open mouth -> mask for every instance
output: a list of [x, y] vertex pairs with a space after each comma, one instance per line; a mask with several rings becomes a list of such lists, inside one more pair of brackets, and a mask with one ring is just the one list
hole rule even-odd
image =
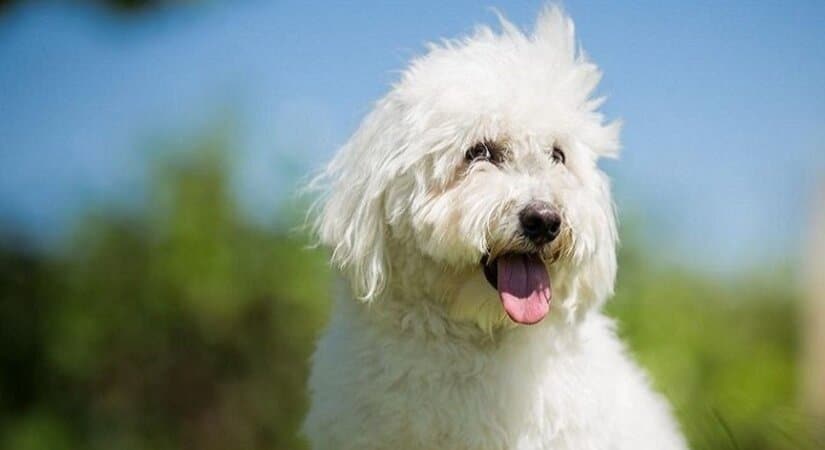
[[485, 277], [492, 287], [498, 291], [499, 297], [506, 312], [513, 321], [520, 324], [534, 324], [540, 321], [547, 315], [552, 294], [551, 284], [548, 272], [543, 260], [537, 254], [529, 253], [508, 253], [498, 257], [491, 261], [486, 254], [481, 260]]

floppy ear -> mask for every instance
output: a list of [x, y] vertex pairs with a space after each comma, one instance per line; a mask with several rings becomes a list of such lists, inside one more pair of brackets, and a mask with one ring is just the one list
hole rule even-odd
[[599, 308], [613, 294], [617, 267], [617, 247], [618, 243], [617, 222], [614, 206], [610, 192], [610, 183], [605, 173], [597, 172], [598, 181], [596, 190], [593, 194], [595, 198], [595, 208], [590, 213], [587, 248], [589, 247], [581, 263], [579, 271], [577, 291], [580, 304], [577, 308], [581, 314], [594, 307]]
[[385, 213], [384, 200], [388, 185], [401, 168], [393, 162], [404, 148], [399, 142], [403, 133], [398, 133], [399, 125], [392, 119], [395, 108], [390, 102], [382, 101], [364, 120], [358, 130], [339, 151], [320, 176], [311, 183], [325, 193], [315, 208], [319, 213], [315, 220], [315, 230], [320, 242], [332, 250], [331, 261], [349, 280], [356, 297], [367, 302], [381, 294], [389, 275], [386, 251], [387, 217]]

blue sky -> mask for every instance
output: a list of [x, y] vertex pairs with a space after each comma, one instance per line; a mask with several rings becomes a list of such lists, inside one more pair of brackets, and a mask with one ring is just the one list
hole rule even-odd
[[[487, 1], [346, 2], [237, 2], [173, 8], [126, 18], [89, 7], [46, 5], [19, 7], [0, 18], [0, 219], [46, 241], [59, 237], [82, 212], [102, 204], [124, 204], [140, 196], [153, 138], [184, 139], [226, 117], [235, 117], [235, 188], [249, 215], [259, 219], [270, 216], [301, 174], [320, 165], [352, 132], [373, 101], [382, 96], [408, 58], [421, 52], [425, 41], [467, 33], [477, 23], [495, 24], [493, 5], [518, 25], [530, 26], [542, 1]], [[794, 258], [801, 248], [814, 187], [825, 172], [825, 2], [668, 1], [626, 2], [569, 1], [564, 4], [576, 22], [581, 44], [606, 73], [599, 92], [608, 96], [607, 115], [625, 121], [623, 158], [602, 165], [614, 177], [618, 203], [625, 217], [642, 224], [643, 236], [664, 258], [713, 271], [768, 266], [774, 261]]]

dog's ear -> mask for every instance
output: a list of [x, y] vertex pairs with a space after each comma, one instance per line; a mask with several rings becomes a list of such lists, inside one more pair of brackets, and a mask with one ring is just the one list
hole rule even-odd
[[617, 272], [617, 251], [618, 239], [616, 214], [610, 191], [610, 185], [608, 177], [599, 170], [596, 174], [594, 197], [594, 208], [588, 213], [585, 250], [579, 263], [578, 274], [576, 278], [577, 299], [580, 304], [576, 305], [577, 312], [584, 313], [593, 308], [600, 308], [606, 300], [613, 295], [615, 280]]
[[399, 130], [398, 120], [391, 120], [394, 106], [386, 100], [379, 103], [373, 111], [366, 117], [357, 131], [339, 151], [320, 176], [311, 183], [325, 193], [316, 205], [315, 230], [320, 242], [332, 250], [331, 261], [349, 280], [355, 295], [361, 300], [370, 301], [380, 294], [386, 284], [389, 273], [386, 250], [387, 219], [384, 204], [386, 191], [401, 169], [399, 153], [403, 151], [403, 130]]

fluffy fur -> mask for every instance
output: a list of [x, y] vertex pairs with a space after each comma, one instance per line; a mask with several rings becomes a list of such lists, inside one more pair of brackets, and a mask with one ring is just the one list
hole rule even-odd
[[[310, 379], [311, 407], [304, 429], [315, 450], [420, 449], [513, 450], [552, 449], [680, 449], [686, 446], [664, 400], [651, 389], [645, 376], [629, 358], [600, 307], [612, 293], [616, 269], [616, 227], [608, 180], [596, 165], [599, 158], [617, 156], [619, 124], [606, 122], [597, 110], [603, 99], [591, 97], [601, 73], [576, 46], [573, 23], [558, 7], [544, 9], [530, 35], [502, 19], [499, 33], [482, 26], [469, 37], [429, 45], [427, 53], [414, 61], [314, 183], [324, 191], [317, 213], [317, 231], [321, 242], [332, 250], [331, 260], [347, 280], [355, 300], [346, 296], [336, 302], [330, 325], [317, 346]], [[550, 314], [534, 326], [515, 325], [506, 315], [495, 289], [485, 280], [480, 260], [510, 252], [531, 252], [542, 256], [553, 284]], [[537, 247], [519, 233], [518, 211], [536, 199], [556, 206], [563, 218], [562, 234], [549, 245]], [[477, 142], [494, 142], [502, 149], [500, 162], [468, 161], [464, 153]], [[564, 165], [550, 157], [553, 148], [564, 149]]]

